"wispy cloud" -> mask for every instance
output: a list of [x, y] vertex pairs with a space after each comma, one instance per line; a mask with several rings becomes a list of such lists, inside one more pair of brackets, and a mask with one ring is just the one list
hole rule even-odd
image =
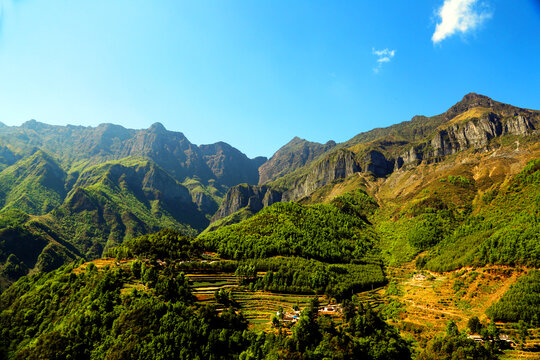
[[372, 70], [376, 73], [380, 73], [379, 72], [381, 69], [383, 64], [391, 61], [394, 56], [395, 56], [396, 50], [390, 50], [386, 48], [382, 50], [377, 50], [373, 48], [372, 50], [373, 56], [374, 54], [377, 58], [377, 66]]
[[485, 3], [480, 3], [479, 0], [444, 0], [444, 2], [437, 12], [437, 16], [440, 18], [440, 22], [437, 23], [435, 31], [432, 37], [432, 40], [434, 44], [438, 43], [447, 38], [457, 33], [461, 33], [464, 34], [475, 29], [485, 20], [491, 17], [491, 13], [486, 8]]

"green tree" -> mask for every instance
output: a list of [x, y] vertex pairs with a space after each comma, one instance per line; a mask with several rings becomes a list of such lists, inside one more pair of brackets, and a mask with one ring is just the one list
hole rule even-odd
[[525, 343], [527, 339], [529, 336], [529, 331], [528, 326], [526, 322], [522, 320], [521, 319], [518, 323], [517, 330], [518, 328], [518, 335], [520, 339], [520, 342]]
[[452, 319], [447, 325], [446, 330], [447, 337], [448, 336], [455, 336], [459, 335], [459, 330], [456, 324]]
[[483, 326], [482, 325], [482, 324], [477, 316], [474, 316], [468, 320], [467, 326], [473, 334], [474, 333], [479, 334], [481, 331]]

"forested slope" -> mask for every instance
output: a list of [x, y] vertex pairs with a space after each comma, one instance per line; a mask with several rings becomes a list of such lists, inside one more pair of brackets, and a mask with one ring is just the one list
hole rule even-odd
[[[22, 278], [0, 296], [0, 357], [7, 359], [75, 358], [80, 359], [215, 359], [295, 358], [318, 359], [330, 356], [335, 359], [352, 359], [360, 356], [366, 359], [409, 359], [411, 354], [406, 341], [374, 312], [360, 303], [350, 303], [345, 321], [338, 326], [331, 317], [320, 315], [317, 300], [303, 310], [297, 323], [289, 332], [254, 333], [248, 330], [246, 321], [234, 304], [216, 311], [215, 307], [196, 304], [184, 274], [176, 268], [180, 260], [197, 259], [198, 245], [188, 238], [177, 233], [166, 231], [129, 241], [116, 250], [121, 259], [125, 256], [141, 255], [143, 260], [117, 260], [99, 268], [93, 263], [75, 263], [55, 271]], [[159, 263], [157, 259], [166, 259], [167, 263]], [[171, 251], [171, 244], [179, 244]]]

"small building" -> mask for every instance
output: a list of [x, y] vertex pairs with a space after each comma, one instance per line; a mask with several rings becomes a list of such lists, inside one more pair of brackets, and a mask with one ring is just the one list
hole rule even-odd
[[[502, 334], [500, 335], [499, 336], [499, 341], [502, 342], [506, 343], [508, 345], [512, 346], [514, 345], [514, 341], [507, 335], [506, 334]], [[483, 342], [485, 341], [481, 335], [475, 334], [473, 335], [468, 335], [468, 338], [473, 340], [477, 342]]]
[[342, 311], [342, 309], [340, 305], [338, 304], [334, 305], [328, 305], [320, 307], [319, 310], [321, 312], [334, 313], [338, 313]]
[[477, 342], [483, 342], [483, 339], [481, 335], [468, 335], [468, 338], [473, 340]]

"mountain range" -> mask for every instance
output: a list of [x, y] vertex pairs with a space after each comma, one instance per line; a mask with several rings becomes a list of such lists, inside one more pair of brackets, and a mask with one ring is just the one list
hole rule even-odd
[[227, 143], [197, 146], [157, 122], [148, 129], [132, 130], [107, 123], [97, 127], [53, 126], [31, 121], [15, 127], [0, 126], [0, 359], [131, 359], [135, 358], [282, 359], [498, 359], [536, 358], [540, 350], [540, 144], [540, 111], [514, 107], [477, 94], [469, 94], [445, 112], [432, 117], [416, 116], [408, 121], [356, 135], [346, 142], [320, 144], [295, 137], [269, 158], [250, 159]]
[[[336, 197], [359, 188], [368, 192], [380, 205], [376, 227], [381, 234], [404, 225], [421, 204], [435, 204], [437, 209], [452, 209], [457, 213], [487, 211], [481, 199], [491, 196], [495, 198], [511, 179], [522, 171], [528, 161], [540, 157], [539, 141], [540, 112], [501, 103], [472, 92], [444, 113], [432, 117], [416, 116], [409, 121], [359, 134], [344, 143], [315, 143], [295, 137], [268, 159], [261, 157], [250, 159], [239, 150], [223, 142], [209, 145], [194, 145], [180, 132], [167, 131], [159, 122], [143, 130], [127, 129], [118, 125], [104, 124], [94, 127], [49, 125], [31, 120], [19, 126], [0, 126], [0, 261], [2, 287], [7, 286], [22, 274], [50, 269], [77, 258], [94, 259], [103, 255], [108, 249], [134, 237], [171, 227], [191, 236], [209, 232], [253, 216], [266, 207], [279, 202], [295, 201], [301, 204], [329, 203]], [[387, 260], [391, 262], [401, 257], [409, 259], [418, 252], [408, 241], [389, 241]]]
[[239, 185], [229, 191], [213, 219], [217, 221], [240, 211], [257, 210], [278, 201], [295, 201], [311, 196], [323, 187], [327, 189], [334, 182], [340, 182], [346, 179], [360, 183], [373, 188], [375, 184], [390, 184], [395, 177], [419, 166], [444, 162], [460, 153], [486, 153], [496, 149], [506, 152], [508, 143], [512, 139], [524, 145], [520, 150], [509, 154], [522, 162], [531, 157], [522, 155], [528, 144], [535, 147], [540, 123], [539, 112], [497, 102], [485, 96], [471, 93], [444, 113], [432, 117], [416, 116], [412, 119], [386, 128], [379, 128], [355, 136], [348, 141], [340, 144], [329, 142], [323, 145], [296, 138], [283, 147], [259, 168], [260, 177], [258, 186]]

